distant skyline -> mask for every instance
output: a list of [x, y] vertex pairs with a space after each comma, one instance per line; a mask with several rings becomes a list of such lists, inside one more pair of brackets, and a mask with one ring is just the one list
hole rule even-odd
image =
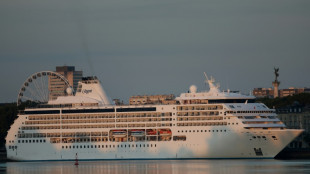
[[198, 91], [205, 90], [203, 71], [214, 77], [221, 86], [221, 90], [239, 90], [245, 93], [259, 87], [271, 88], [274, 77], [274, 67], [280, 67], [279, 73], [280, 89], [291, 87], [310, 87], [310, 0], [263, 0], [257, 1], [235, 0], [230, 1], [214, 0], [158, 0], [154, 1], [134, 0], [103, 1], [97, 0], [82, 1], [67, 0], [43, 1], [33, 0], [21, 1], [1, 0], [0, 5], [0, 70], [1, 76], [0, 103], [9, 102], [15, 102], [20, 88], [27, 77], [36, 72], [47, 70], [55, 71], [56, 66], [71, 65], [84, 72], [84, 76], [96, 75], [100, 79], [107, 94], [111, 99], [118, 98], [128, 103], [129, 97], [134, 95], [173, 94], [177, 96], [182, 92], [188, 91], [189, 86], [194, 84], [198, 87]]

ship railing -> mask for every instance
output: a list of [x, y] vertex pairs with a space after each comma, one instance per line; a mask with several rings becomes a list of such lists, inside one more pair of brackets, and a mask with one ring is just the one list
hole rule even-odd
[[[24, 109], [28, 109], [43, 108], [68, 108], [85, 107], [90, 108], [88, 107], [92, 107], [96, 108], [101, 106], [97, 105], [90, 105], [86, 104], [78, 105], [78, 106], [75, 104], [42, 104], [35, 106], [27, 107]], [[103, 105], [106, 106], [116, 106], [114, 105]]]

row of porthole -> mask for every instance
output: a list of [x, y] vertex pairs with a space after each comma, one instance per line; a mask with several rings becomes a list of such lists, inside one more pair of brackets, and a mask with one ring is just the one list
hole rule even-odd
[[[231, 125], [234, 125], [234, 123], [231, 123]], [[230, 123], [227, 124], [230, 125]], [[235, 124], [238, 125], [238, 123]]]
[[86, 148], [128, 148], [126, 147], [131, 148], [136, 148], [134, 147], [138, 148], [147, 147], [156, 147], [156, 144], [152, 145], [154, 144], [146, 144], [141, 145], [143, 144], [137, 145], [139, 144], [133, 145], [128, 144], [128, 146], [126, 145], [79, 145], [73, 146], [75, 145], [71, 146], [62, 146], [62, 149], [73, 149], [77, 148], [75, 149], [81, 148], [79, 149]]
[[[201, 130], [200, 131], [201, 132], [226, 132], [226, 130], [203, 130], [205, 131]], [[178, 133], [183, 132], [181, 133], [186, 132], [184, 133], [191, 132], [196, 132], [195, 130], [187, 130], [183, 131], [182, 129], [182, 131], [178, 130]], [[198, 134], [199, 132], [199, 131], [198, 129], [197, 132]]]
[[18, 143], [44, 143], [47, 141], [45, 139], [41, 140], [43, 139], [37, 140], [39, 139], [35, 140], [18, 140]]
[[18, 148], [16, 147], [18, 146], [9, 146], [9, 149], [13, 149], [13, 150]]
[[[253, 139], [257, 139], [255, 138], [260, 139], [261, 139], [261, 138], [265, 140], [267, 140], [266, 136], [252, 136]], [[276, 136], [272, 136], [273, 140], [277, 140]], [[250, 140], [252, 140], [251, 138]]]

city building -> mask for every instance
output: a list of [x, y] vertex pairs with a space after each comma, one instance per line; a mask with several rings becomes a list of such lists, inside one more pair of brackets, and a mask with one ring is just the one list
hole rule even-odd
[[130, 105], [153, 104], [176, 104], [175, 96], [172, 94], [168, 94], [170, 95], [152, 95], [134, 96], [130, 97], [129, 102]]
[[254, 90], [252, 92], [253, 95], [259, 98], [267, 97], [269, 98], [273, 98], [274, 90], [271, 88], [254, 88]]
[[[74, 91], [76, 91], [78, 85], [78, 81], [82, 80], [83, 72], [81, 71], [75, 71], [75, 67], [73, 66], [57, 66], [56, 69], [55, 73], [56, 72], [62, 75], [68, 80], [69, 84], [73, 87]], [[67, 87], [64, 81], [56, 76], [49, 76], [48, 88], [49, 90], [49, 100], [54, 100], [59, 96], [65, 96], [66, 94], [65, 92]]]
[[309, 106], [304, 107], [298, 104], [294, 104], [294, 105], [276, 109], [277, 115], [278, 113], [278, 118], [290, 129], [304, 129], [304, 132], [287, 146], [287, 148], [309, 148], [310, 146], [310, 110]]
[[290, 96], [301, 93], [310, 93], [310, 88], [297, 88], [291, 87], [287, 89], [284, 89], [280, 90], [280, 95], [281, 97]]
[[[279, 96], [277, 97], [283, 97], [290, 96], [302, 93], [310, 93], [310, 88], [299, 88], [291, 87], [287, 89], [280, 89], [279, 92]], [[274, 95], [274, 89], [270, 88], [254, 88], [254, 90], [252, 92], [253, 95], [259, 98], [267, 97], [270, 98], [277, 98]]]

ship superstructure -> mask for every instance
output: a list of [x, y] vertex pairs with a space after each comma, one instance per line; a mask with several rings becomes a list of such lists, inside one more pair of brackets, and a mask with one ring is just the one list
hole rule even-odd
[[174, 159], [223, 158], [272, 158], [276, 155], [289, 143], [303, 131], [301, 130], [286, 129], [285, 125], [278, 119], [274, 109], [270, 109], [262, 103], [255, 103], [255, 97], [228, 92], [220, 92], [219, 86], [214, 85], [214, 79], [207, 79], [210, 89], [206, 92], [197, 92], [196, 86], [191, 86], [189, 93], [183, 93], [176, 99], [178, 104], [158, 105], [112, 105], [105, 93], [98, 79], [92, 77], [83, 79], [79, 84], [75, 95], [64, 96], [36, 108], [29, 108], [20, 113], [6, 136], [7, 159], [23, 161], [32, 160], [74, 160], [77, 154], [80, 160], [104, 159]]

